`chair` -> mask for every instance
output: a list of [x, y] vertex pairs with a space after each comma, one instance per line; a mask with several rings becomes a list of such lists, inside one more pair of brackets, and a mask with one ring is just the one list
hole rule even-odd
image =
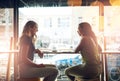
[[93, 78], [90, 78], [78, 77], [75, 78], [75, 81], [100, 81], [100, 76], [97, 76]]

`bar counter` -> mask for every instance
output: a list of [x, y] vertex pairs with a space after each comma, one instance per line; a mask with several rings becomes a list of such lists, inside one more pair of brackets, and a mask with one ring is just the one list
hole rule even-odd
[[[120, 51], [112, 51], [111, 49], [110, 51], [102, 51], [101, 55], [102, 55], [102, 63], [103, 63], [103, 68], [104, 68], [104, 74], [103, 74], [104, 77], [103, 77], [105, 81], [108, 81], [108, 66], [107, 66], [107, 57], [106, 56], [108, 54], [109, 55], [109, 54], [120, 54]], [[7, 67], [6, 81], [10, 81], [9, 77], [10, 78], [10, 68], [11, 66], [10, 66], [11, 54], [18, 54], [18, 50], [4, 50], [2, 51], [2, 50], [0, 50], [0, 54], [9, 54], [9, 57], [8, 57], [8, 66]], [[73, 51], [70, 51], [70, 52], [43, 51], [44, 54], [76, 54]], [[15, 68], [15, 67], [14, 68]], [[15, 70], [15, 69], [14, 69]], [[15, 71], [14, 72], [15, 72]]]

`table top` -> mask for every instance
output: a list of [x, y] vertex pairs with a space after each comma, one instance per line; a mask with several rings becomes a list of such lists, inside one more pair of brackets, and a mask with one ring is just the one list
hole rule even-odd
[[[120, 54], [120, 51], [117, 51], [110, 50], [106, 51], [102, 51], [102, 54]], [[53, 53], [54, 54], [55, 53], [60, 54], [64, 53], [62, 54], [76, 54], [73, 52], [55, 52], [43, 51], [43, 53], [47, 53], [47, 54], [51, 53], [49, 54]], [[0, 53], [18, 53], [20, 51], [18, 50], [0, 50]]]

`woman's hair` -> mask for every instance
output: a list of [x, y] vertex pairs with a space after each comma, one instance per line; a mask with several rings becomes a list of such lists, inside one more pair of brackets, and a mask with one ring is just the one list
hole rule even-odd
[[80, 22], [78, 29], [82, 31], [82, 33], [84, 36], [88, 36], [92, 37], [96, 44], [97, 44], [97, 39], [93, 31], [92, 30], [91, 25], [90, 24], [86, 22], [82, 22], [81, 24]]
[[[22, 36], [20, 37], [20, 41], [21, 39], [21, 37], [27, 34], [30, 30], [32, 28], [36, 26], [38, 24], [34, 21], [28, 21], [25, 25], [23, 29]], [[32, 40], [34, 44], [37, 37], [36, 33], [35, 35], [32, 36]]]
[[25, 34], [29, 32], [31, 28], [33, 28], [36, 24], [37, 26], [37, 23], [33, 21], [28, 21], [25, 25], [23, 29], [22, 35], [23, 34]]

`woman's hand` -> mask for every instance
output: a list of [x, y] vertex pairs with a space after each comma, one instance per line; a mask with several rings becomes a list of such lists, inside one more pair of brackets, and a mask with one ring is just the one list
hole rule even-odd
[[51, 64], [37, 64], [38, 69], [39, 68], [44, 67], [57, 67], [55, 65]]
[[38, 49], [34, 50], [36, 51], [36, 54], [37, 52], [40, 57], [41, 58], [43, 58], [44, 54]]
[[43, 64], [47, 67], [57, 67], [55, 65], [51, 64]]
[[37, 66], [38, 68], [45, 67], [45, 65], [43, 64], [38, 64]]

